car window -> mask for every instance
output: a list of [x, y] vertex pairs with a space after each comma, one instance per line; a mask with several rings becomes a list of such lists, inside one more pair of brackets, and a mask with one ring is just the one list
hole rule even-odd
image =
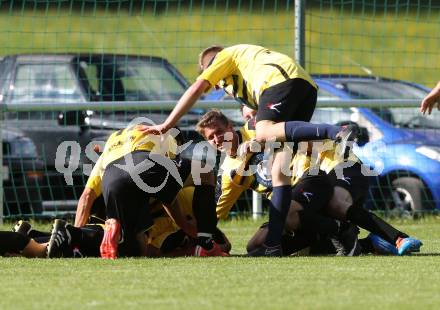
[[421, 114], [419, 108], [377, 108], [371, 110], [384, 120], [392, 124], [392, 125], [404, 128], [411, 128], [434, 129], [440, 129], [440, 117], [438, 113], [434, 113], [430, 115], [425, 115]]
[[158, 61], [150, 61], [149, 59], [121, 58], [107, 57], [109, 58], [96, 57], [98, 58], [82, 59], [79, 67], [85, 77], [79, 78], [91, 95], [90, 100], [95, 101], [140, 101], [163, 100], [174, 100], [179, 98], [184, 93], [185, 89], [173, 72], [167, 67], [167, 63]]
[[19, 64], [16, 69], [16, 73], [14, 81], [10, 88], [9, 93], [10, 103], [36, 102], [48, 101], [53, 102], [74, 102], [81, 101], [81, 96], [74, 79], [72, 73], [68, 64], [61, 64], [46, 63], [42, 64]]
[[427, 93], [426, 91], [415, 86], [397, 81], [371, 80], [366, 80], [362, 81], [356, 80], [351, 81], [342, 81], [335, 85], [337, 88], [346, 92], [354, 99], [422, 99]]
[[337, 95], [333, 94], [330, 92], [321, 88], [319, 88], [318, 91], [318, 99], [325, 100], [337, 100], [340, 98]]
[[346, 121], [351, 121], [353, 113], [350, 109], [346, 108], [317, 108], [315, 110], [311, 120], [311, 122], [320, 123], [335, 124], [339, 122]]

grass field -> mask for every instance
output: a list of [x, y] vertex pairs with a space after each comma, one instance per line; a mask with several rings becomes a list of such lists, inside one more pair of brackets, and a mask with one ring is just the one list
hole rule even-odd
[[0, 278], [1, 288], [0, 309], [125, 309], [333, 309], [369, 309], [373, 308], [390, 309], [438, 309], [440, 305], [438, 294], [440, 287], [440, 218], [431, 218], [417, 221], [406, 221], [392, 222], [400, 229], [423, 240], [424, 244], [421, 254], [408, 257], [381, 257], [377, 256], [347, 257], [246, 258], [237, 255], [243, 254], [245, 245], [258, 223], [248, 220], [225, 222], [220, 224], [233, 243], [233, 257], [201, 259], [197, 258], [156, 259], [121, 259], [113, 261], [106, 261], [99, 259], [58, 259], [54, 260], [11, 258], [0, 258]]

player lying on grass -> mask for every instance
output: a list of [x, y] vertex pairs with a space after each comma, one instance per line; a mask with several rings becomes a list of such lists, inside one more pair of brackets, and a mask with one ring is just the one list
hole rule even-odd
[[[318, 149], [318, 154], [312, 154], [313, 150], [295, 154], [293, 169], [296, 180], [305, 180], [307, 184], [304, 188], [313, 188], [307, 191], [303, 189], [302, 192], [309, 192], [306, 198], [306, 203], [310, 203], [310, 197], [315, 197], [313, 191], [319, 190], [319, 196], [323, 197], [322, 187], [314, 188], [310, 178], [319, 177], [322, 183], [324, 174], [334, 187], [334, 192], [325, 210], [334, 218], [357, 225], [379, 236], [397, 247], [400, 255], [419, 250], [421, 242], [399, 231], [372, 213], [367, 211], [362, 207], [368, 191], [369, 179], [362, 174], [360, 161], [351, 151], [347, 160], [335, 154], [334, 144], [325, 145], [325, 149]], [[237, 173], [239, 166], [242, 171], [246, 171], [248, 166], [252, 163], [252, 158], [258, 158], [257, 154], [248, 154], [244, 157], [237, 156], [238, 144], [244, 141], [251, 141], [254, 135], [253, 130], [249, 125], [250, 121], [237, 133], [233, 130], [232, 123], [220, 112], [214, 110], [206, 114], [199, 122], [197, 129], [213, 146], [220, 150], [228, 153], [223, 163], [222, 186], [222, 194], [217, 202], [217, 211], [218, 217], [225, 217], [242, 192], [248, 188], [258, 189], [262, 182], [265, 187], [271, 187], [259, 173], [249, 176]], [[289, 231], [301, 223], [301, 227], [309, 229], [319, 227], [322, 233], [333, 235], [340, 229], [338, 222], [330, 221], [316, 212], [320, 208], [306, 208], [297, 206], [285, 224], [289, 226], [289, 221], [295, 218], [296, 224], [290, 223]], [[339, 238], [343, 243], [339, 245], [335, 238], [335, 244], [339, 249], [340, 254], [349, 254], [360, 253], [356, 240], [349, 238], [353, 242], [346, 242], [345, 238]], [[310, 177], [309, 169], [311, 159], [310, 155], [314, 155], [312, 163], [316, 173]], [[298, 199], [304, 204], [304, 195], [297, 195]], [[228, 142], [224, 140], [225, 134], [230, 137]], [[338, 175], [342, 168], [343, 178]], [[298, 208], [303, 210], [297, 212]]]
[[[335, 238], [331, 236], [320, 234], [306, 233], [302, 231], [290, 231], [285, 230], [283, 234], [282, 243], [283, 255], [287, 256], [292, 255], [296, 256], [313, 255], [340, 255], [340, 248], [337, 244], [335, 247]], [[378, 255], [398, 255], [397, 247], [376, 235], [371, 233], [365, 238], [359, 239], [358, 242], [360, 246], [359, 254], [363, 255], [372, 253]], [[247, 251], [248, 253], [253, 251], [260, 246], [264, 241], [268, 232], [267, 223], [263, 223], [247, 244]]]
[[[144, 130], [148, 133], [163, 133], [175, 126], [177, 122], [195, 103], [204, 93], [214, 88], [222, 88], [231, 95], [239, 102], [257, 110], [256, 139], [261, 142], [273, 139], [277, 141], [305, 141], [328, 138], [337, 140], [343, 151], [347, 142], [356, 135], [351, 128], [321, 124], [310, 124], [309, 122], [315, 108], [317, 97], [317, 85], [303, 68], [288, 56], [261, 46], [245, 44], [240, 44], [224, 48], [220, 46], [212, 46], [205, 49], [199, 54], [199, 64], [201, 73], [196, 82], [192, 84], [182, 96], [164, 123], [154, 126], [146, 126]], [[260, 256], [281, 254], [281, 239], [283, 227], [290, 204], [290, 178], [285, 176], [281, 170], [286, 154], [277, 151], [274, 156], [274, 163], [270, 172], [273, 183], [273, 188], [269, 211], [269, 233], [266, 241], [260, 250]]]
[[[162, 136], [146, 135], [139, 131], [137, 125], [113, 133], [106, 142], [104, 149], [92, 171], [78, 205], [75, 221], [75, 226], [80, 227], [85, 224], [90, 213], [91, 202], [102, 193], [105, 202], [107, 218], [104, 236], [100, 249], [102, 258], [116, 258], [118, 254], [125, 256], [146, 256], [145, 232], [149, 230], [154, 223], [148, 206], [150, 198], [158, 199], [175, 217], [176, 222], [180, 225], [179, 218], [178, 209], [173, 209], [172, 204], [179, 190], [184, 186], [194, 185], [195, 181], [190, 173], [192, 162], [178, 158], [178, 144], [170, 132]], [[199, 174], [200, 183], [195, 186], [193, 204], [193, 209], [197, 227], [197, 243], [194, 254], [198, 256], [226, 256], [212, 239], [213, 235], [216, 229], [215, 203], [214, 199], [215, 181], [213, 172]], [[190, 234], [187, 227], [183, 226], [182, 229]]]
[[[49, 244], [47, 254], [48, 258], [67, 257], [100, 257], [100, 246], [104, 232], [104, 220], [100, 219], [103, 206], [98, 198], [94, 203], [92, 209], [93, 214], [87, 224], [81, 228], [75, 227], [63, 220], [57, 219], [54, 223], [52, 232], [44, 232], [33, 229], [29, 223], [25, 221], [20, 221], [15, 225], [13, 230], [25, 236], [26, 238], [33, 237], [40, 242], [44, 242], [43, 256], [46, 256], [46, 245]], [[152, 201], [150, 204], [153, 220], [153, 224], [147, 233], [147, 256], [151, 257], [168, 256], [193, 256], [196, 245], [196, 227], [194, 215], [192, 211], [192, 204], [194, 191], [194, 187], [185, 187], [180, 190], [174, 203], [174, 208], [180, 208], [182, 216], [189, 222], [188, 226], [193, 226], [193, 232], [190, 236], [182, 230], [168, 214], [164, 209], [159, 201]], [[223, 251], [229, 253], [231, 246], [225, 235], [217, 228], [214, 234], [214, 239]]]

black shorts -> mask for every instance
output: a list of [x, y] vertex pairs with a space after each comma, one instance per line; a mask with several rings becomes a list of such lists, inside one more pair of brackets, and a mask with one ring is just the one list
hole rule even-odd
[[314, 176], [309, 176], [307, 175], [301, 178], [298, 182], [292, 189], [292, 200], [293, 200], [301, 204], [302, 207], [311, 209], [317, 212], [321, 210], [327, 206], [333, 194], [333, 187], [331, 178], [325, 174], [321, 174]]
[[[148, 230], [153, 224], [149, 208], [149, 197], [155, 197], [165, 204], [169, 204], [173, 201], [181, 187], [179, 183], [171, 174], [166, 167], [156, 162], [149, 152], [140, 151], [136, 151], [131, 153], [134, 165], [137, 166], [145, 160], [151, 164], [153, 162], [154, 166], [144, 166], [140, 173], [133, 171], [132, 175], [139, 177], [133, 179], [129, 172], [120, 167], [126, 165], [126, 161], [124, 157], [117, 160], [108, 165], [105, 170], [102, 181], [103, 195], [106, 207], [107, 218], [114, 218], [120, 220], [125, 246], [128, 249], [134, 249], [135, 235], [140, 232]], [[190, 166], [185, 162], [181, 164], [167, 159], [167, 162], [173, 165], [172, 169], [176, 169], [183, 183], [190, 173]], [[124, 255], [136, 255], [129, 250]], [[133, 170], [133, 168], [126, 168]]]
[[276, 122], [291, 121], [302, 121], [309, 122], [315, 109], [317, 98], [317, 89], [305, 80], [298, 78], [294, 78], [270, 87], [264, 91], [260, 98], [256, 117], [256, 121], [267, 120]]
[[361, 167], [362, 167], [360, 163], [355, 163], [355, 164], [342, 170], [343, 174], [343, 178], [338, 178], [334, 168], [329, 174], [329, 178], [330, 177], [334, 186], [338, 186], [343, 188], [347, 190], [351, 194], [353, 201], [353, 205], [359, 206], [363, 205], [367, 197], [369, 191], [370, 177], [362, 175]]
[[27, 245], [30, 241], [30, 238], [19, 233], [15, 232], [0, 231], [0, 255], [5, 255], [6, 253], [15, 254], [20, 254], [21, 252]]

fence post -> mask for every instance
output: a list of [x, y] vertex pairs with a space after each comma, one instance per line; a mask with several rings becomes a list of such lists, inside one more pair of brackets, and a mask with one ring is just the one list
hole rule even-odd
[[4, 175], [3, 166], [3, 136], [2, 132], [3, 116], [3, 109], [4, 105], [0, 103], [0, 139], [2, 143], [0, 144], [2, 144], [0, 148], [0, 163], [1, 167], [0, 172], [0, 225], [4, 224], [3, 223], [3, 219], [4, 215], [3, 210], [4, 212], [3, 199], [3, 190], [4, 192], [3, 186], [3, 182], [4, 178], [3, 173]]
[[253, 219], [258, 219], [262, 214], [262, 195], [254, 191], [252, 191], [252, 215]]
[[294, 40], [295, 46], [294, 45], [295, 51], [295, 55], [294, 55], [296, 62], [300, 64], [305, 69], [305, 0], [295, 0], [295, 11], [294, 15], [295, 21], [295, 36]]

